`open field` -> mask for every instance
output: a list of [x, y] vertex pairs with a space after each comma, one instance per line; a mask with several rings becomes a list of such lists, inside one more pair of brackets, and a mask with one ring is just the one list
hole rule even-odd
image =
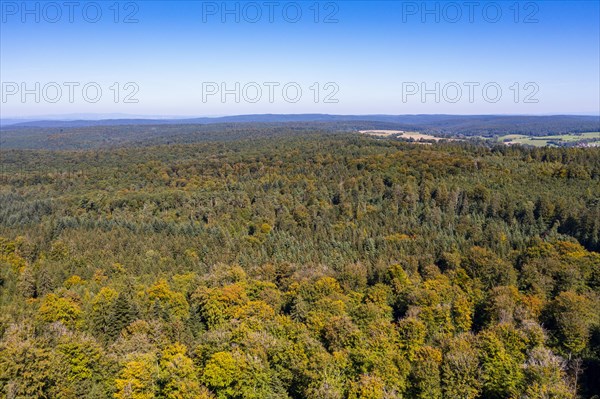
[[600, 132], [586, 132], [588, 133], [583, 133], [559, 135], [539, 136], [537, 137], [521, 135], [510, 135], [500, 136], [498, 139], [499, 142], [503, 142], [509, 145], [517, 144], [534, 146], [539, 147], [565, 144], [574, 143], [582, 141], [595, 140], [600, 140]]
[[[524, 145], [537, 147], [575, 145], [577, 144], [600, 145], [600, 132], [587, 132], [583, 133], [559, 134], [543, 136], [532, 136], [520, 134], [510, 134], [491, 139], [508, 145]], [[426, 142], [445, 140], [453, 141], [460, 140], [456, 138], [450, 139], [412, 131], [394, 130], [360, 130], [360, 133], [372, 136], [387, 138], [391, 137], [412, 140], [426, 144], [430, 144]]]
[[[407, 139], [412, 139], [416, 141], [432, 140], [434, 141], [445, 140], [449, 139], [434, 136], [417, 132], [407, 132], [399, 130], [361, 130], [360, 133], [365, 134], [381, 137], [397, 137]], [[455, 140], [454, 138], [449, 140]]]

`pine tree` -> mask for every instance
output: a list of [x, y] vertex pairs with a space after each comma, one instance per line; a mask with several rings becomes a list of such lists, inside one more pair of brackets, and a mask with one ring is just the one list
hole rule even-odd
[[111, 340], [115, 340], [119, 335], [123, 328], [127, 327], [129, 324], [137, 319], [138, 313], [136, 308], [127, 295], [120, 292], [116, 300], [115, 300], [109, 320], [109, 326], [107, 333]]

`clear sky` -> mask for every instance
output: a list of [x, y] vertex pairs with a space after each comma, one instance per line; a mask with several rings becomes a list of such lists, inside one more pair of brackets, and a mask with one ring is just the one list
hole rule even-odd
[[163, 1], [83, 1], [29, 2], [1, 0], [0, 64], [3, 118], [64, 114], [109, 114], [206, 116], [260, 113], [403, 114], [424, 113], [484, 114], [600, 114], [600, 1], [458, 1], [454, 2], [272, 1], [243, 2]]

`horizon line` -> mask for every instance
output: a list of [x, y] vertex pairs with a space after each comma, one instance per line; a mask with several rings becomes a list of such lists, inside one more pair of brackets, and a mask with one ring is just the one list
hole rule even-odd
[[147, 120], [202, 119], [200, 118], [215, 119], [233, 117], [268, 116], [332, 116], [341, 117], [345, 116], [352, 117], [362, 116], [367, 117], [396, 116], [535, 116], [539, 117], [550, 116], [583, 116], [600, 117], [600, 113], [543, 113], [477, 113], [472, 114], [468, 113], [409, 113], [403, 114], [381, 113], [359, 114], [346, 114], [312, 113], [309, 112], [305, 113], [262, 113], [240, 114], [200, 115], [152, 115], [122, 114], [118, 113], [112, 114], [60, 114], [0, 117], [0, 121], [5, 120], [49, 121], [50, 120], [58, 122], [63, 121], [96, 121], [127, 120], [136, 119]]

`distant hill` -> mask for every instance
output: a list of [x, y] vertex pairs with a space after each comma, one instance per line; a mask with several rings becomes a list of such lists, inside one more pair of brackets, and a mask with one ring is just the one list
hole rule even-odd
[[243, 115], [219, 117], [205, 117], [185, 119], [136, 119], [66, 120], [45, 120], [18, 122], [18, 120], [4, 120], [2, 124], [5, 128], [32, 127], [78, 127], [101, 126], [136, 125], [206, 124], [238, 123], [319, 122], [361, 121], [385, 122], [414, 125], [425, 125], [443, 130], [447, 128], [455, 129], [460, 127], [469, 128], [486, 125], [507, 127], [511, 126], [526, 125], [533, 126], [555, 124], [559, 125], [572, 124], [590, 124], [596, 127], [600, 122], [600, 116], [592, 116], [563, 115], [547, 116], [478, 115], [431, 115], [427, 114], [419, 115], [340, 115], [318, 114], [253, 114], [249, 115]]
[[232, 123], [273, 123], [296, 122], [328, 122], [351, 121], [374, 121], [398, 123], [420, 123], [446, 119], [450, 115], [402, 115], [398, 116], [390, 115], [339, 115], [317, 114], [251, 114], [249, 115], [241, 115], [218, 117], [205, 117], [181, 119], [168, 119], [136, 118], [61, 120], [51, 119], [19, 121], [15, 119], [9, 120], [3, 120], [2, 125], [7, 128], [34, 127], [60, 127], [64, 128], [73, 127], [108, 126], [131, 125], [161, 125], [184, 124], [209, 124]]

